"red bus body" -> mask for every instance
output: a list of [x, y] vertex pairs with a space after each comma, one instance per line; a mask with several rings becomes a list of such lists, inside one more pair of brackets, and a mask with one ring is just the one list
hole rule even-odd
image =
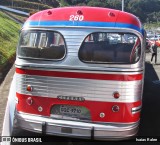
[[16, 77], [17, 81], [16, 92], [16, 97], [17, 101], [16, 108], [16, 116], [19, 126], [24, 129], [36, 132], [64, 136], [110, 140], [124, 139], [132, 136], [137, 133], [140, 119], [140, 112], [142, 104], [142, 99], [144, 72], [144, 64], [145, 40], [140, 21], [134, 15], [124, 12], [116, 10], [104, 8], [86, 7], [69, 7], [67, 8], [59, 8], [41, 11], [32, 15], [23, 26], [17, 51], [16, 66]]

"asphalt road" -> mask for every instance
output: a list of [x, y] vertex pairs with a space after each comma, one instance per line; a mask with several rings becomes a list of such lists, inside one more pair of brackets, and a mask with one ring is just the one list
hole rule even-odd
[[[147, 54], [146, 59], [145, 79], [144, 82], [143, 102], [143, 105], [141, 115], [140, 127], [137, 138], [138, 137], [139, 138], [148, 136], [153, 137], [159, 137], [160, 139], [160, 81], [159, 83], [160, 75], [160, 60], [158, 65], [154, 65], [149, 63], [150, 55], [151, 54]], [[59, 145], [59, 144], [66, 145], [78, 145], [103, 144], [101, 145], [106, 144], [132, 144], [140, 144], [147, 143], [145, 142], [135, 142], [131, 140], [128, 140], [124, 142], [107, 142], [86, 140], [60, 137], [53, 136], [53, 137], [55, 141], [51, 143], [40, 143], [43, 144], [52, 145], [50, 144]], [[19, 130], [16, 126], [14, 129], [13, 135], [20, 136], [42, 136], [39, 134], [30, 132], [22, 130]], [[22, 143], [13, 143], [13, 145], [19, 145]], [[148, 145], [149, 144], [154, 144], [152, 143], [154, 142], [147, 142]], [[24, 143], [31, 145], [35, 143]], [[160, 142], [156, 143], [153, 143], [156, 144], [160, 144]], [[160, 59], [160, 55], [159, 53], [159, 57]]]

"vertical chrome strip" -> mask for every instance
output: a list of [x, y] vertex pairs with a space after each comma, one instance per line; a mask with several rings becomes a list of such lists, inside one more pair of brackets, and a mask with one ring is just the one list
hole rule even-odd
[[135, 114], [141, 111], [142, 106], [140, 104], [140, 106], [132, 108], [132, 114]]

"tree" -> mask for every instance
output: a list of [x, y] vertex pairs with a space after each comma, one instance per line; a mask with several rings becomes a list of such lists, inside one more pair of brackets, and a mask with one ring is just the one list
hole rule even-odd
[[102, 7], [106, 7], [106, 5], [105, 0], [103, 0], [101, 3], [101, 0], [90, 0], [87, 5], [89, 6]]

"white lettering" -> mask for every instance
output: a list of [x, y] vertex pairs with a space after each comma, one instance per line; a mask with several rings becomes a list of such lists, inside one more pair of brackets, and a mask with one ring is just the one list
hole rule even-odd
[[41, 138], [28, 138], [28, 142], [42, 142]]
[[82, 15], [70, 15], [69, 21], [83, 21], [84, 20], [84, 16]]

